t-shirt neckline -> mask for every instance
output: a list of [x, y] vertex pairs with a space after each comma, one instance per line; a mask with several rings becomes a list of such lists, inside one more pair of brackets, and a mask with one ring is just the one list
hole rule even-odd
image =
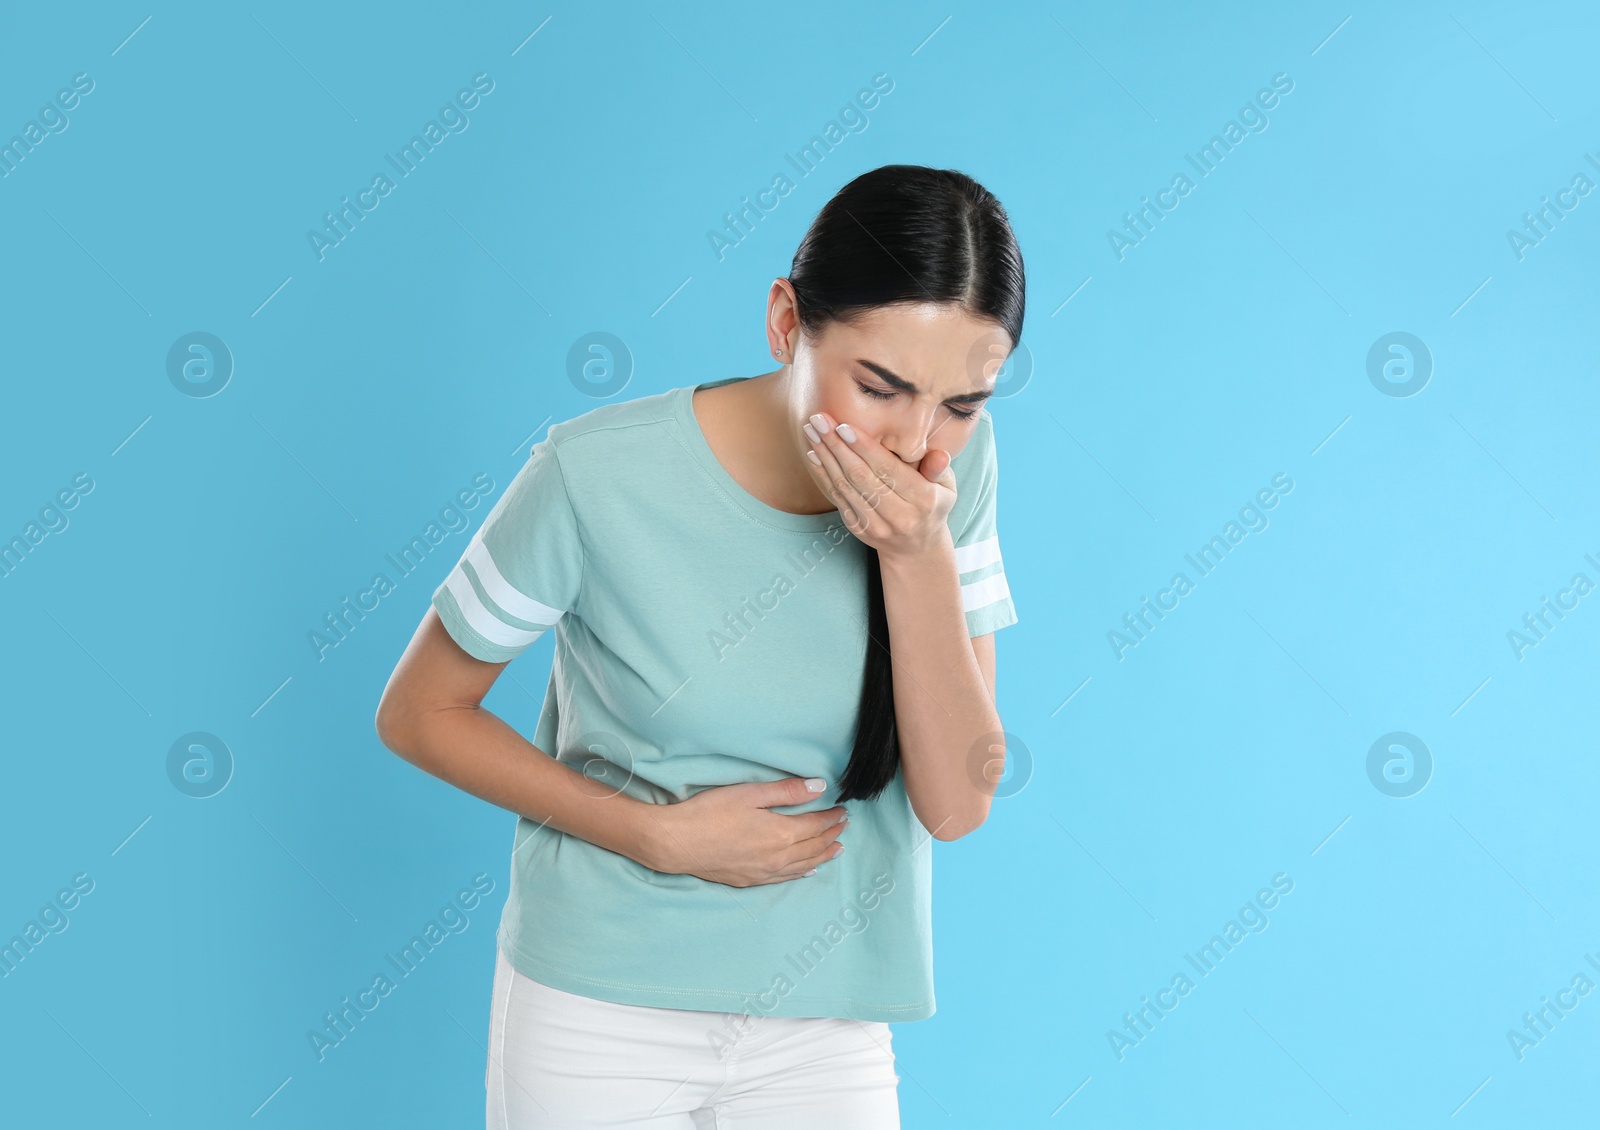
[[812, 515], [785, 511], [769, 505], [748, 492], [722, 465], [709, 445], [692, 408], [692, 394], [699, 389], [710, 388], [751, 378], [736, 376], [684, 386], [676, 390], [674, 408], [682, 431], [693, 454], [711, 478], [735, 504], [755, 519], [765, 524], [791, 530], [817, 532], [842, 523], [837, 509]]

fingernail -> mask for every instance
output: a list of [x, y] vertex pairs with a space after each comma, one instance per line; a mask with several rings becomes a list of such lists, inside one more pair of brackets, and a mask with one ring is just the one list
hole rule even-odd
[[813, 868], [804, 873], [804, 876], [811, 876], [817, 874], [817, 868]]
[[806, 453], [807, 457], [816, 465], [820, 467], [822, 463], [819, 456], [813, 451], [808, 450]]
[[803, 425], [803, 430], [809, 440], [814, 444], [821, 442], [820, 436], [813, 426], [809, 422]]
[[851, 427], [845, 423], [840, 423], [836, 430], [840, 438], [847, 443], [852, 444], [856, 441], [856, 436]]
[[810, 422], [821, 435], [825, 435], [829, 432], [830, 428], [823, 415], [819, 414], [813, 414], [810, 418]]
[[812, 792], [822, 792], [826, 787], [826, 781], [822, 778], [807, 778], [805, 781], [808, 790]]
[[848, 812], [842, 814], [836, 824], [840, 824], [847, 823], [849, 819]]

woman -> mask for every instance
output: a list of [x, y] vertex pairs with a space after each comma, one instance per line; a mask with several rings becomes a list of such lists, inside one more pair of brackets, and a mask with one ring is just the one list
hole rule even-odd
[[[894, 164], [857, 177], [823, 207], [767, 301], [766, 333], [779, 369], [757, 377], [714, 380], [597, 408], [548, 429], [443, 584], [386, 688], [376, 722], [384, 744], [424, 770], [519, 815], [494, 980], [487, 1079], [489, 1127], [899, 1127], [890, 1023], [933, 1014], [930, 838], [953, 841], [983, 823], [1003, 764], [991, 633], [1017, 620], [1004, 577], [996, 526], [996, 460], [985, 400], [1020, 332], [1024, 306], [1023, 262], [1001, 206], [982, 186], [959, 172]], [[553, 626], [557, 642], [542, 715], [530, 742], [479, 704], [506, 664]]]

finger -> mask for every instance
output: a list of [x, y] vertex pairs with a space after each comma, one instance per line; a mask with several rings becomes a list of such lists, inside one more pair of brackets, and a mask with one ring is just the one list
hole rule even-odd
[[852, 485], [875, 508], [884, 492], [895, 494], [910, 501], [906, 488], [910, 485], [905, 476], [906, 462], [894, 455], [869, 435], [845, 425], [853, 438], [849, 442], [839, 432], [839, 426], [835, 424], [823, 438]]
[[825, 444], [812, 444], [808, 450], [818, 458], [815, 463], [808, 459], [813, 478], [821, 489], [837, 506], [848, 530], [859, 536], [867, 527], [866, 503], [844, 478], [837, 462]]
[[[754, 797], [752, 803], [761, 808], [799, 804], [817, 798], [818, 793], [810, 791], [802, 777], [795, 776], [768, 782], [749, 782], [723, 787], [744, 790], [752, 793]], [[810, 814], [793, 814], [797, 816]]]
[[[855, 481], [840, 463], [840, 455], [850, 458], [846, 445], [831, 432], [818, 445], [812, 445], [822, 462], [822, 471], [832, 486], [831, 496], [843, 506], [847, 504], [857, 517], [858, 525], [850, 527], [857, 534], [870, 527], [870, 515], [882, 502], [886, 489], [880, 485], [875, 490], [870, 483]], [[860, 470], [857, 475], [866, 473], [866, 465], [854, 456], [854, 461]]]
[[835, 426], [823, 438], [822, 447], [826, 455], [831, 455], [839, 471], [830, 473], [842, 476], [852, 494], [852, 504], [859, 510], [875, 510], [882, 506], [885, 500], [898, 494], [905, 499], [901, 489], [906, 482], [904, 461], [895, 457], [893, 461], [901, 466], [903, 472], [898, 475], [885, 457], [889, 453], [870, 438], [853, 430], [854, 444], [846, 442]]
[[782, 866], [782, 870], [787, 871], [797, 867], [802, 870], [815, 865], [815, 860], [831, 858], [834, 851], [834, 845], [847, 827], [848, 823], [841, 823], [829, 827], [817, 836], [798, 841], [792, 845], [788, 857]]
[[796, 836], [802, 838], [811, 838], [830, 828], [848, 816], [848, 809], [842, 803], [827, 809], [823, 809], [810, 812], [778, 815], [791, 822], [789, 826]]
[[783, 878], [794, 878], [803, 877], [809, 872], [834, 859], [844, 850], [844, 844], [836, 842], [829, 842], [818, 851], [810, 854], [785, 869], [781, 874]]
[[820, 850], [850, 826], [848, 820], [835, 819], [819, 827], [814, 831], [809, 831], [801, 838], [795, 840], [791, 846], [791, 857], [796, 858], [813, 854]]

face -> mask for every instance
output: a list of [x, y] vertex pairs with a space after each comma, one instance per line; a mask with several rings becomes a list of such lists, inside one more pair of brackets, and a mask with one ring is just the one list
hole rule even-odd
[[953, 457], [963, 449], [976, 428], [978, 415], [1013, 344], [1004, 330], [947, 302], [874, 308], [848, 323], [829, 323], [818, 338], [807, 338], [796, 325], [777, 342], [791, 366], [790, 407], [794, 434], [812, 413], [822, 412], [869, 435], [907, 462], [918, 464], [930, 447], [942, 448]]

